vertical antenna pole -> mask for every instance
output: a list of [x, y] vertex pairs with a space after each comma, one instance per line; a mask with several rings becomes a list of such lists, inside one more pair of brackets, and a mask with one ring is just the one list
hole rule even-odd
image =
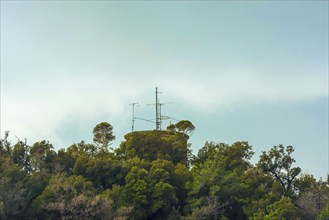
[[159, 108], [158, 93], [158, 89], [156, 86], [156, 130], [157, 130], [161, 129], [159, 127]]
[[132, 106], [132, 133], [134, 130], [134, 117], [135, 119], [134, 112], [134, 107], [135, 103], [133, 103]]
[[134, 106], [140, 104], [138, 103], [130, 103], [131, 106], [132, 104], [132, 133], [134, 130], [134, 123], [135, 119]]
[[162, 127], [161, 129], [162, 122], [161, 109], [161, 103], [159, 103], [159, 128], [161, 131]]

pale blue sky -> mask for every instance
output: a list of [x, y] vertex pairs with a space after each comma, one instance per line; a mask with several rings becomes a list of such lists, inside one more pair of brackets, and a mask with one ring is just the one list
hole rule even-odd
[[[145, 105], [154, 102], [154, 92], [156, 85], [163, 93], [159, 96], [162, 102], [173, 102], [163, 107], [163, 114], [178, 119], [188, 119], [196, 125], [196, 130], [190, 140], [195, 153], [207, 141], [231, 143], [242, 140], [249, 141], [256, 153], [252, 161], [257, 162], [260, 152], [278, 144], [293, 145], [296, 149], [294, 156], [304, 171], [324, 178], [328, 171], [328, 1], [138, 1], [1, 1], [1, 136], [6, 129], [11, 131], [12, 137], [28, 138], [29, 143], [44, 139], [49, 140], [58, 149], [83, 140], [92, 142], [92, 128], [99, 122], [108, 121], [113, 125], [117, 140], [112, 146], [117, 147], [131, 127], [131, 102], [140, 102], [137, 113], [139, 117], [154, 118], [153, 107]], [[142, 121], [136, 121], [136, 129], [153, 129], [153, 125]]]

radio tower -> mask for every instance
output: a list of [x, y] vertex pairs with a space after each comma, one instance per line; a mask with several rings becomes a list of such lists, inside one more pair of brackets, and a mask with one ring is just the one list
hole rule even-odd
[[[150, 119], [150, 120], [142, 118], [136, 117], [134, 115], [134, 105], [139, 104], [137, 103], [133, 103], [129, 104], [132, 105], [133, 116], [132, 117], [132, 132], [134, 129], [134, 120], [136, 119], [145, 121], [153, 123], [155, 123], [156, 127], [155, 131], [156, 130], [161, 130], [162, 120], [170, 119], [179, 120], [166, 116], [162, 116], [161, 109], [161, 107], [165, 105], [167, 103], [160, 103], [159, 98], [159, 92], [157, 86], [156, 89], [155, 93], [156, 97], [156, 102], [151, 104], [146, 104], [149, 105], [155, 105], [156, 111], [156, 113], [155, 122], [154, 119]], [[166, 102], [169, 103], [171, 102]]]

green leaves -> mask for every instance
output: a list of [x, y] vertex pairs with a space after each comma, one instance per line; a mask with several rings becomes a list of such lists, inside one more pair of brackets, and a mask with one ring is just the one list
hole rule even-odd
[[117, 155], [125, 159], [129, 159], [135, 157], [143, 158], [143, 159], [151, 161], [158, 159], [162, 159], [171, 161], [175, 164], [180, 163], [188, 164], [188, 145], [187, 143], [188, 137], [186, 134], [167, 131], [154, 130], [156, 131], [139, 131], [126, 134], [125, 137], [126, 141], [122, 142], [120, 146], [116, 151]]
[[63, 219], [99, 219], [105, 214], [109, 214], [113, 202], [107, 198], [100, 195], [95, 196], [96, 192], [91, 182], [87, 181], [81, 176], [72, 176], [68, 177], [62, 174], [58, 174], [53, 176], [48, 185], [43, 192], [35, 201], [36, 205], [41, 208], [42, 216], [46, 217], [46, 216], [50, 217], [49, 214], [53, 217], [57, 216]]
[[282, 199], [274, 203], [267, 206], [266, 209], [266, 213], [262, 210], [260, 210], [256, 213], [254, 215], [251, 219], [252, 220], [259, 220], [263, 219], [270, 220], [282, 220], [287, 219], [296, 220], [300, 219], [299, 216], [297, 208], [292, 202], [290, 198], [284, 197]]
[[53, 146], [49, 142], [44, 140], [45, 141], [37, 142], [31, 147], [30, 153], [32, 170], [33, 169], [37, 171], [41, 171], [43, 169], [50, 170], [54, 169], [55, 163], [56, 153], [57, 152], [53, 151]]
[[262, 153], [256, 167], [250, 163], [250, 159], [254, 153], [248, 142], [241, 141], [230, 144], [207, 142], [194, 158], [190, 167], [191, 152], [187, 134], [195, 128], [191, 123], [185, 120], [169, 127], [167, 131], [140, 131], [129, 133], [125, 136], [126, 140], [114, 151], [109, 151], [108, 146], [114, 138], [112, 133], [113, 127], [107, 123], [101, 123], [94, 128], [94, 145], [82, 141], [56, 152], [48, 141], [35, 142], [31, 147], [25, 142], [19, 141], [13, 145], [7, 140], [8, 136], [0, 141], [0, 219], [121, 219], [272, 219], [327, 219], [329, 196], [328, 182], [318, 181], [311, 175], [299, 175], [302, 169], [294, 167], [295, 159], [291, 156], [295, 149], [291, 146], [274, 146], [270, 151]]
[[317, 220], [325, 220], [329, 219], [329, 202], [326, 206], [321, 212], [317, 218]]
[[195, 126], [190, 121], [186, 120], [182, 120], [177, 123], [175, 124], [170, 124], [167, 128], [167, 130], [171, 131], [180, 132], [187, 134], [189, 134], [189, 135], [195, 130]]
[[258, 165], [263, 171], [269, 173], [279, 182], [282, 187], [282, 195], [292, 197], [294, 196], [294, 182], [297, 176], [300, 174], [301, 170], [299, 167], [292, 167], [292, 165], [295, 161], [291, 156], [292, 152], [294, 152], [294, 148], [291, 146], [284, 147], [282, 144], [278, 146], [274, 146], [268, 153], [262, 151]]
[[102, 150], [106, 151], [109, 149], [107, 149], [111, 141], [115, 140], [115, 136], [113, 134], [113, 129], [112, 125], [106, 122], [103, 122], [95, 126], [95, 127], [93, 130], [94, 137], [93, 140], [95, 143], [95, 144], [99, 146]]
[[161, 181], [154, 185], [153, 198], [152, 211], [154, 213], [155, 213], [159, 210], [160, 210], [165, 213], [168, 213], [172, 207], [176, 205], [177, 201], [176, 194], [174, 188], [171, 184], [164, 182]]
[[[189, 199], [190, 209], [199, 211], [212, 210], [208, 215], [218, 217], [219, 213], [230, 218], [242, 218], [243, 214], [242, 208], [245, 197], [248, 197], [248, 186], [246, 186], [244, 179], [244, 174], [251, 166], [248, 161], [253, 153], [251, 150], [251, 146], [246, 142], [237, 142], [231, 145], [210, 143], [206, 143], [205, 147], [200, 150], [198, 156], [194, 161], [194, 165], [191, 171], [192, 173], [193, 180], [185, 185], [189, 190]], [[215, 208], [209, 208], [210, 206], [209, 202], [210, 196], [216, 203]], [[195, 215], [192, 211], [192, 216]]]

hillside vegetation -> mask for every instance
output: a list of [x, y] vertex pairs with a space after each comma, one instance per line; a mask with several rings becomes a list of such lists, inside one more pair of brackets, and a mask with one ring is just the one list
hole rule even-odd
[[189, 121], [183, 121], [171, 126], [165, 131], [140, 131], [129, 133], [117, 149], [110, 148], [112, 142], [115, 138], [112, 125], [105, 122], [96, 125], [93, 131], [94, 143], [86, 143], [82, 141], [66, 148], [55, 151], [52, 144], [44, 140], [30, 145], [20, 140], [13, 144], [8, 141], [8, 131], [0, 143], [0, 219], [137, 219], [215, 219], [259, 220], [264, 219], [316, 219], [323, 220], [329, 218], [329, 189], [328, 182], [316, 179], [310, 174], [304, 174], [300, 168], [294, 165], [295, 161], [293, 157], [294, 146], [274, 146], [269, 152], [262, 152], [256, 165], [252, 165], [250, 160], [254, 153], [251, 145], [244, 141], [239, 141], [230, 145], [225, 143], [207, 142], [196, 155], [192, 155], [188, 141], [189, 135], [195, 128]]

